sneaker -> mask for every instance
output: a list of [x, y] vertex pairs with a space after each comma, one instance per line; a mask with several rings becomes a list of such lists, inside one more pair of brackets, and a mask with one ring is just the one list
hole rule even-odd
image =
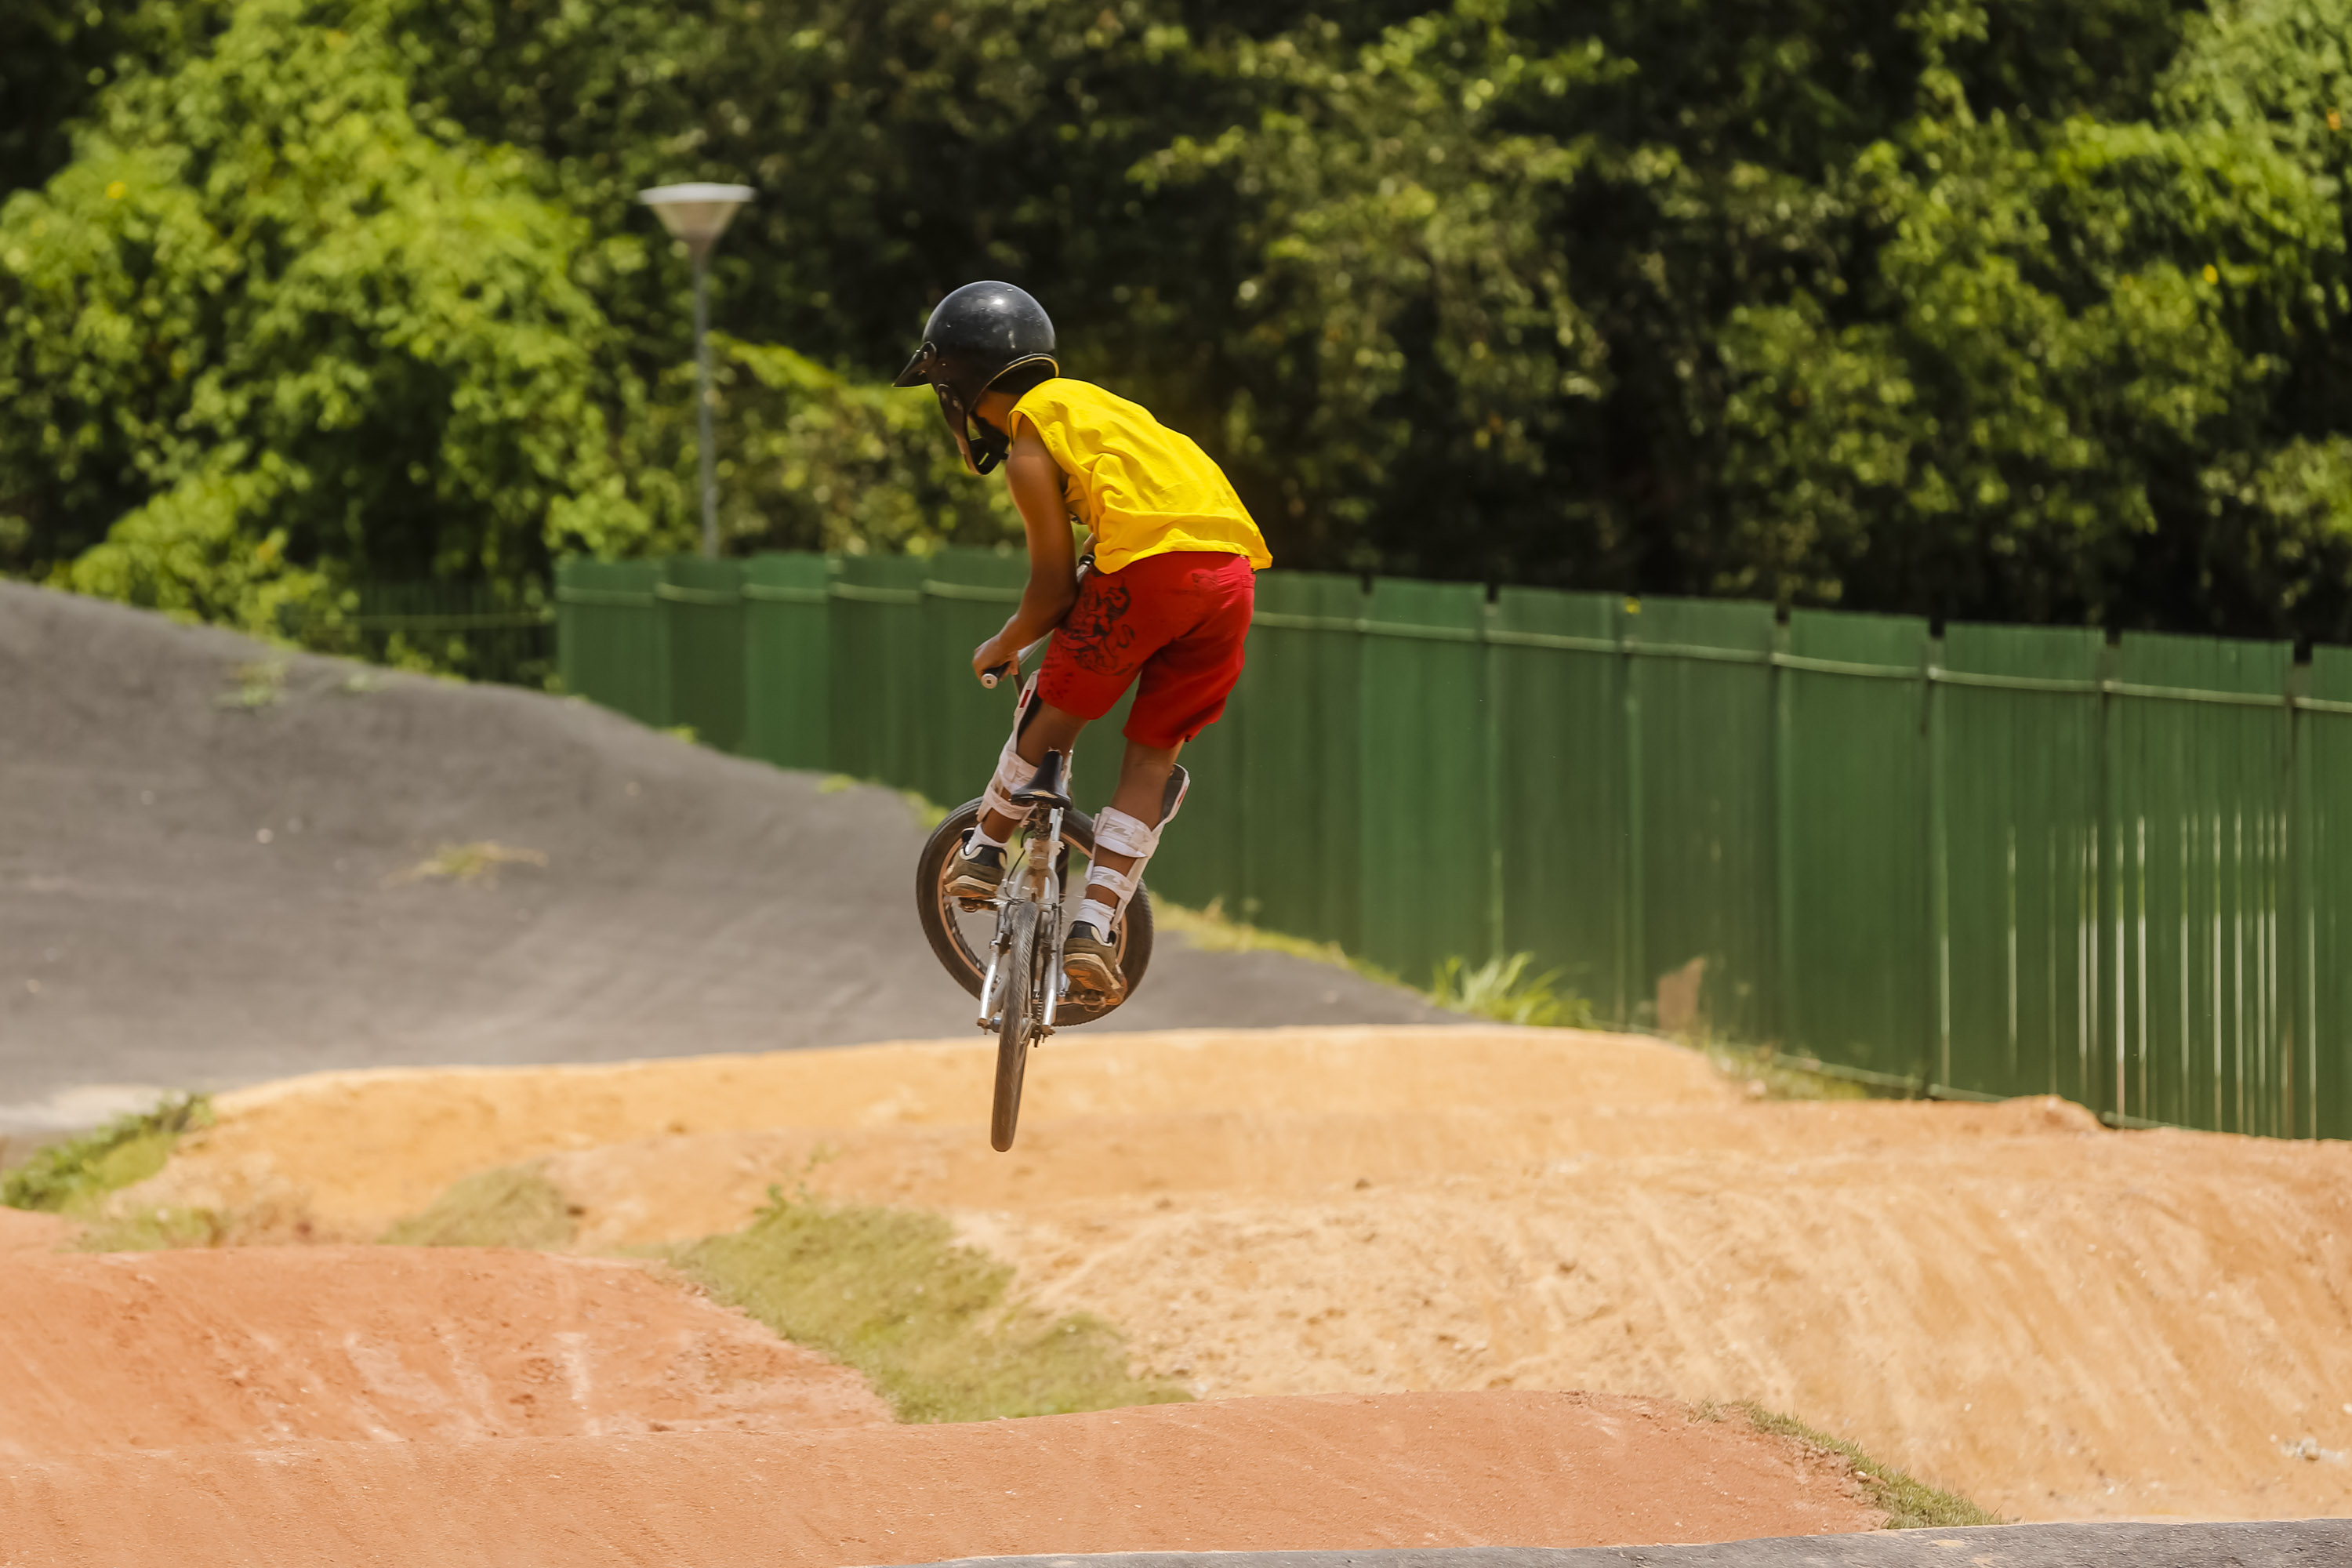
[[1094, 924], [1083, 919], [1072, 925], [1065, 940], [1063, 969], [1071, 994], [1116, 1002], [1121, 998], [1126, 985], [1118, 967], [1117, 951], [1111, 940]]
[[959, 900], [969, 913], [995, 900], [1007, 866], [1003, 847], [992, 846], [973, 850], [967, 845], [959, 852], [942, 891]]

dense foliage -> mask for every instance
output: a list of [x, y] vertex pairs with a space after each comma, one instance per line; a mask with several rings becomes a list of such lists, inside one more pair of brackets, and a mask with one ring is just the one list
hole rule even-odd
[[535, 577], [552, 552], [669, 549], [691, 534], [686, 268], [632, 196], [664, 179], [740, 179], [761, 190], [714, 263], [729, 544], [905, 548], [1002, 533], [1009, 517], [992, 488], [954, 473], [927, 398], [883, 389], [939, 294], [978, 275], [1023, 282], [1056, 314], [1071, 370], [1139, 396], [1224, 461], [1289, 565], [1769, 598], [1983, 618], [2072, 620], [2352, 639], [2352, 268], [2346, 251], [2352, 1], [1910, 0], [1868, 8], [1800, 0], [152, 0], [114, 18], [39, 3], [0, 87], [0, 175], [25, 184], [0, 211], [0, 563], [151, 601], [247, 616], [369, 576]]

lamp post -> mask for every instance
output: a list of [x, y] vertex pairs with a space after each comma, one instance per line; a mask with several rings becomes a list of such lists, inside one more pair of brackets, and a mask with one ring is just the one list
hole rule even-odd
[[687, 244], [694, 268], [694, 340], [697, 369], [699, 489], [703, 556], [715, 559], [718, 550], [709, 360], [708, 347], [707, 261], [710, 253], [739, 207], [753, 199], [751, 186], [696, 183], [667, 185], [640, 191], [638, 200], [653, 208], [671, 236]]

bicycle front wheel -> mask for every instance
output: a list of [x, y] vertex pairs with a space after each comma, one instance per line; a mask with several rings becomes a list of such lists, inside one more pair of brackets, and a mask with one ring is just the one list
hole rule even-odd
[[[919, 921], [929, 942], [947, 973], [975, 998], [982, 991], [997, 916], [992, 904], [969, 912], [943, 889], [965, 835], [979, 820], [981, 803], [975, 799], [948, 816], [934, 831], [919, 859], [914, 881]], [[1114, 937], [1127, 989], [1123, 1000], [1135, 995], [1152, 958], [1154, 926], [1148, 890], [1139, 888]], [[1102, 1017], [1118, 1005], [1092, 996], [1063, 998], [1055, 1016], [1056, 1029], [1086, 1024]], [[1084, 857], [1092, 855], [1093, 822], [1085, 813], [1073, 811], [1065, 816], [1065, 846]], [[1069, 876], [1064, 876], [1061, 907], [1065, 924], [1077, 913], [1081, 888]]]
[[1014, 1142], [1027, 1056], [1035, 1030], [1035, 1006], [1039, 942], [1039, 905], [1024, 899], [1007, 911], [1008, 941], [1001, 961], [999, 1038], [992, 1116], [991, 1142], [996, 1152], [1009, 1152]]

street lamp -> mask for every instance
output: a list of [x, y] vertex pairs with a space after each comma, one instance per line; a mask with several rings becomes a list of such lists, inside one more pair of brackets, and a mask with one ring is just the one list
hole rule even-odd
[[753, 199], [754, 190], [743, 185], [697, 183], [667, 185], [640, 191], [638, 200], [653, 208], [671, 236], [686, 244], [693, 263], [695, 286], [694, 327], [698, 415], [698, 463], [703, 556], [716, 558], [718, 551], [709, 358], [708, 348], [707, 260], [710, 252], [729, 225], [737, 208]]

